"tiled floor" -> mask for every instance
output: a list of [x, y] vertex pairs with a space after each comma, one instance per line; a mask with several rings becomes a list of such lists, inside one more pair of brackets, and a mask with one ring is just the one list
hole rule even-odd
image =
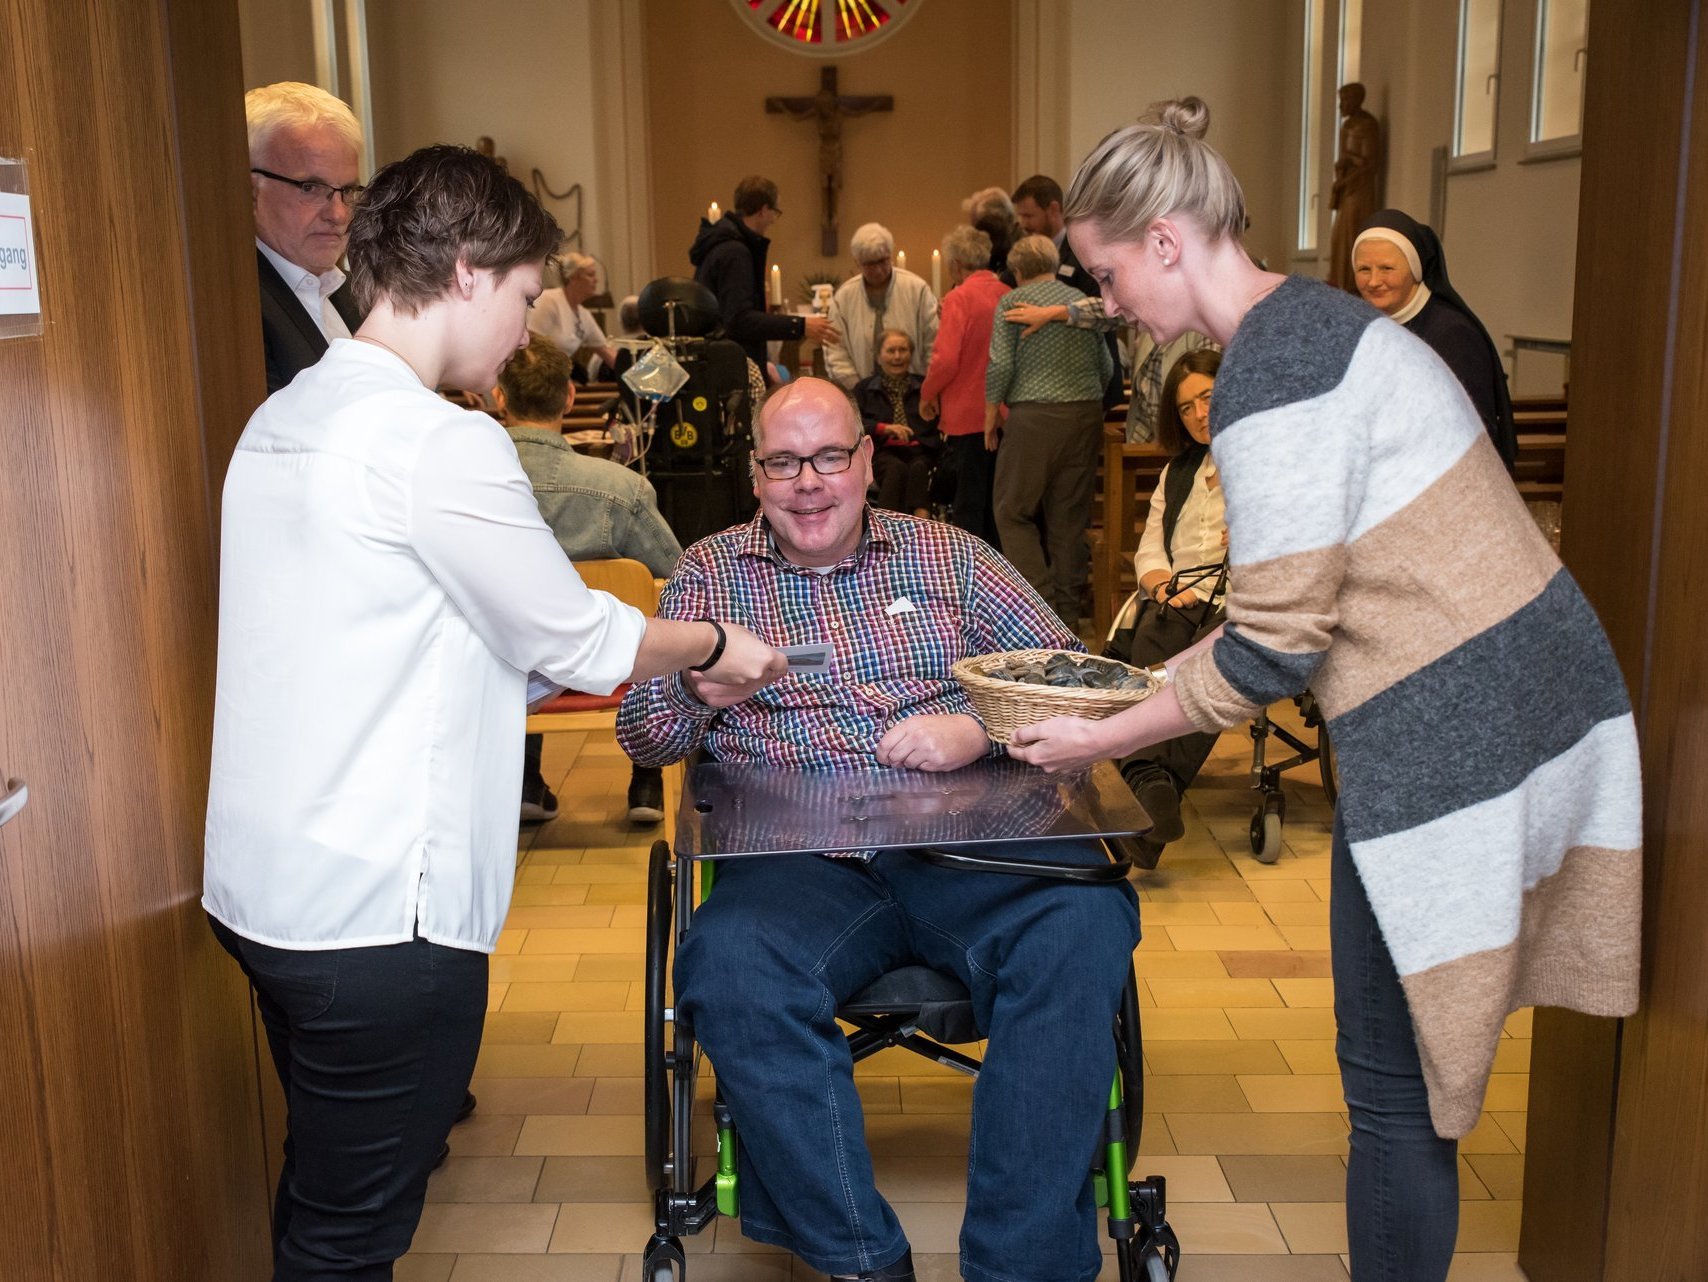
[[[1249, 739], [1227, 733], [1187, 801], [1188, 834], [1140, 884], [1145, 938], [1137, 955], [1148, 1071], [1141, 1172], [1169, 1178], [1170, 1216], [1186, 1252], [1179, 1282], [1345, 1282], [1343, 1187], [1347, 1126], [1335, 1067], [1328, 958], [1328, 811], [1311, 767], [1291, 775], [1283, 858], [1266, 868], [1247, 853]], [[490, 1012], [475, 1084], [480, 1110], [451, 1134], [452, 1157], [434, 1179], [412, 1254], [399, 1265], [399, 1282], [635, 1282], [652, 1221], [641, 1166], [641, 1017], [643, 866], [653, 833], [630, 831], [622, 818], [629, 764], [607, 736], [550, 735], [545, 766], [562, 799], [559, 819], [524, 836], [513, 909], [492, 966]], [[880, 1183], [909, 1232], [921, 1279], [954, 1280], [967, 1138], [968, 1082], [902, 1052], [886, 1050], [859, 1068]], [[1530, 1029], [1527, 1013], [1509, 1021], [1483, 1121], [1461, 1147], [1461, 1229], [1452, 1282], [1515, 1282]], [[689, 1244], [691, 1282], [771, 1282], [819, 1275], [722, 1223]]]

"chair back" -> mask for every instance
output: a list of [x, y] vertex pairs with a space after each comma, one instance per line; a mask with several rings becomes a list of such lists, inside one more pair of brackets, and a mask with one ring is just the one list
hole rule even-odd
[[606, 592], [650, 617], [655, 615], [658, 607], [658, 590], [650, 568], [632, 557], [575, 561], [574, 567], [588, 588]]

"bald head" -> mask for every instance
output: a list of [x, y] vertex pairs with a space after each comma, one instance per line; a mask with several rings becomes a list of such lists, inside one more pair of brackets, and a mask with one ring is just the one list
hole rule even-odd
[[763, 405], [755, 431], [754, 450], [756, 454], [764, 453], [763, 440], [775, 423], [811, 429], [830, 428], [845, 429], [845, 435], [839, 443], [853, 443], [861, 433], [860, 423], [846, 394], [834, 384], [826, 380], [810, 377], [804, 377], [783, 386], [768, 397]]

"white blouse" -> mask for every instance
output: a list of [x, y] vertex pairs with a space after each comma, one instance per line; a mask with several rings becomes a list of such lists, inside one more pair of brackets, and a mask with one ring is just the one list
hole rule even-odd
[[579, 351], [607, 346], [609, 341], [596, 320], [586, 308], [569, 302], [561, 288], [546, 290], [529, 311], [527, 321], [530, 332], [544, 336], [572, 357]]
[[1164, 517], [1167, 481], [1172, 462], [1165, 466], [1151, 498], [1149, 512], [1134, 559], [1139, 579], [1154, 571], [1173, 572], [1199, 566], [1219, 564], [1226, 556], [1225, 533], [1225, 499], [1221, 485], [1210, 486], [1209, 481], [1217, 475], [1213, 458], [1206, 457], [1199, 469], [1175, 525], [1172, 558], [1164, 550]]
[[543, 520], [509, 436], [491, 417], [453, 406], [425, 387], [399, 358], [370, 343], [337, 339], [324, 358], [256, 410], [240, 440], [224, 485], [216, 700], [205, 852], [204, 908], [236, 933], [261, 943], [298, 950], [394, 944], [420, 936], [435, 943], [491, 953], [508, 908], [513, 880], [528, 671], [589, 692], [610, 692], [630, 673], [646, 620], [639, 612], [584, 586]]

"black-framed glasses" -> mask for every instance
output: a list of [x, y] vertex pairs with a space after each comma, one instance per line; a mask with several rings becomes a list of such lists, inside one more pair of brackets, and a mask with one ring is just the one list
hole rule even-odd
[[756, 457], [756, 461], [765, 477], [771, 480], [788, 480], [798, 476], [804, 463], [810, 463], [814, 472], [821, 476], [839, 474], [847, 471], [858, 448], [857, 444], [852, 447], [827, 447], [806, 458], [787, 453]]
[[295, 188], [306, 203], [330, 204], [334, 195], [339, 196], [347, 207], [353, 206], [366, 190], [363, 184], [336, 186], [317, 179], [303, 179], [293, 178], [258, 167], [251, 167], [250, 172]]

